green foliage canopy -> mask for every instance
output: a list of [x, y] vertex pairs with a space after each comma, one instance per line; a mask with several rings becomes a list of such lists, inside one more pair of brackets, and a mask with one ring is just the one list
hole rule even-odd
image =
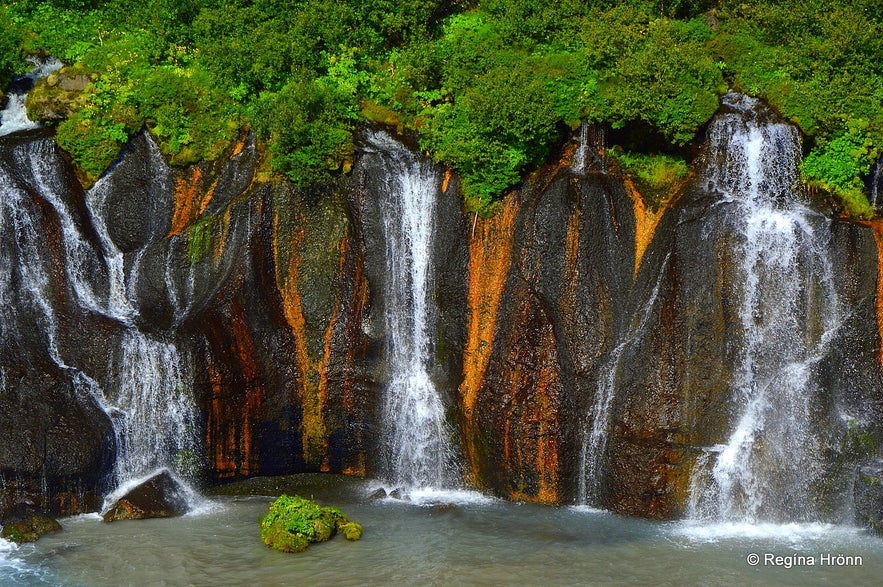
[[856, 216], [870, 213], [861, 191], [862, 178], [883, 151], [883, 35], [879, 0], [836, 0], [823, 4], [791, 0], [232, 0], [13, 0], [0, 3], [0, 76], [22, 71], [21, 52], [47, 51], [93, 80], [74, 113], [58, 126], [58, 139], [88, 177], [96, 179], [130, 135], [147, 126], [175, 164], [217, 157], [243, 126], [254, 128], [267, 148], [269, 166], [302, 186], [329, 181], [352, 157], [354, 130], [368, 117], [416, 130], [423, 150], [460, 173], [467, 209], [488, 214], [495, 200], [543, 161], [582, 119], [618, 128], [640, 125], [658, 133], [673, 147], [688, 145], [717, 109], [719, 96], [729, 88], [764, 98], [805, 132], [808, 154], [803, 169], [805, 180], [837, 197]]

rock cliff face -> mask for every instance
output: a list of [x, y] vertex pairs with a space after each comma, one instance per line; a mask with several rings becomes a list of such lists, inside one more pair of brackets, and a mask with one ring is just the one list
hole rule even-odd
[[[113, 167], [87, 192], [79, 186], [65, 156], [44, 132], [0, 138], [0, 278], [0, 425], [0, 461], [4, 510], [28, 499], [57, 514], [96, 509], [97, 499], [123, 476], [142, 468], [167, 466], [211, 482], [250, 476], [316, 471], [377, 475], [385, 344], [383, 214], [384, 167], [373, 149], [365, 148], [350, 173], [328, 189], [305, 193], [283, 181], [257, 182], [255, 142], [248, 136], [220, 163], [170, 168], [146, 133], [132, 140]], [[726, 444], [739, 414], [731, 386], [740, 368], [745, 335], [739, 304], [738, 242], [716, 216], [727, 206], [698, 169], [686, 184], [674, 186], [667, 209], [649, 210], [629, 179], [614, 169], [571, 168], [566, 147], [560, 161], [546, 165], [504, 198], [494, 216], [479, 219], [461, 212], [457, 177], [445, 172], [436, 218], [430, 298], [439, 315], [430, 376], [441, 397], [463, 461], [464, 482], [506, 497], [549, 503], [586, 501], [624, 513], [662, 518], [684, 515], [695, 496], [698, 464], [714, 446]], [[828, 470], [823, 501], [831, 511], [852, 466], [881, 442], [879, 243], [879, 228], [833, 219], [817, 240], [834, 261], [830, 278], [845, 316], [811, 368], [820, 391], [811, 412], [833, 438], [819, 457]], [[121, 434], [121, 422], [157, 422], [141, 414], [172, 402], [181, 400], [156, 454], [136, 458], [137, 433]]]

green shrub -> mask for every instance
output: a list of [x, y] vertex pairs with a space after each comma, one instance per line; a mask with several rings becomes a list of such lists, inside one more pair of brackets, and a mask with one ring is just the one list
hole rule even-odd
[[820, 188], [834, 195], [851, 216], [872, 218], [875, 212], [863, 192], [862, 176], [867, 175], [878, 154], [875, 148], [875, 141], [867, 135], [868, 120], [851, 121], [833, 140], [822, 141], [805, 157], [802, 167], [803, 175], [811, 186]]
[[620, 164], [624, 172], [631, 176], [646, 203], [653, 209], [657, 209], [675, 182], [687, 176], [688, 172], [688, 165], [685, 159], [678, 156], [662, 154], [647, 154], [627, 151], [615, 146], [607, 151], [608, 156]]
[[0, 6], [0, 52], [0, 98], [6, 89], [12, 75], [24, 69], [25, 65], [21, 57], [21, 46], [23, 39], [21, 32], [10, 17], [5, 7]]
[[331, 178], [330, 171], [338, 169], [351, 159], [353, 151], [352, 132], [358, 116], [357, 103], [354, 97], [329, 80], [292, 81], [277, 93], [263, 95], [257, 106], [255, 125], [259, 135], [269, 140], [272, 166], [275, 170], [285, 173], [294, 183], [302, 187], [328, 182]]
[[[763, 98], [804, 132], [813, 148], [804, 167], [805, 180], [834, 194], [852, 214], [868, 214], [860, 189], [869, 159], [883, 152], [883, 33], [879, 0], [839, 0], [827, 4], [790, 0], [637, 0], [626, 2], [530, 0], [310, 0], [139, 0], [21, 0], [0, 6], [0, 77], [21, 69], [20, 52], [47, 51], [94, 78], [76, 112], [58, 128], [60, 142], [73, 156], [84, 177], [95, 179], [131, 134], [147, 126], [170, 161], [181, 164], [217, 157], [243, 124], [253, 126], [268, 149], [270, 166], [302, 186], [327, 182], [352, 159], [354, 127], [367, 119], [417, 131], [421, 147], [436, 160], [460, 172], [467, 209], [488, 214], [497, 198], [545, 160], [580, 119], [612, 126], [647, 129], [672, 145], [687, 145], [717, 109], [719, 96], [729, 88]], [[859, 134], [846, 127], [862, 120], [868, 124]], [[628, 148], [670, 150], [656, 143]]]

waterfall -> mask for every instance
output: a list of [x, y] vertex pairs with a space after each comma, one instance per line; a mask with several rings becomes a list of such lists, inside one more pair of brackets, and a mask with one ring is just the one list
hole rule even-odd
[[871, 205], [877, 210], [878, 204], [883, 204], [883, 203], [878, 202], [880, 188], [883, 183], [883, 156], [875, 163], [871, 178], [870, 196], [869, 200]]
[[690, 517], [695, 519], [793, 521], [811, 520], [816, 517], [813, 487], [821, 481], [823, 470], [824, 431], [812, 409], [821, 389], [814, 368], [844, 317], [833, 283], [829, 243], [829, 220], [805, 206], [799, 188], [800, 139], [795, 127], [772, 120], [765, 107], [756, 100], [731, 93], [724, 98], [725, 111], [709, 127], [706, 177], [710, 191], [722, 194], [723, 219], [739, 244], [733, 258], [741, 342], [730, 389], [735, 419], [726, 443], [708, 448], [697, 461], [691, 481]]
[[385, 362], [388, 366], [387, 382], [382, 405], [384, 475], [390, 483], [410, 488], [449, 487], [458, 482], [454, 452], [450, 444], [451, 428], [445, 419], [444, 406], [430, 375], [434, 352], [432, 340], [437, 331], [437, 309], [432, 299], [432, 241], [435, 228], [435, 202], [440, 193], [441, 175], [432, 163], [415, 155], [384, 132], [369, 135], [369, 144], [379, 150], [384, 180], [380, 204], [385, 252], [384, 317], [387, 327]]
[[[79, 393], [91, 396], [107, 413], [113, 425], [117, 445], [116, 480], [119, 485], [164, 466], [179, 470], [193, 468], [200, 444], [188, 357], [176, 347], [173, 332], [158, 336], [141, 332], [134, 321], [139, 316], [133, 300], [136, 263], [128, 276], [124, 270], [125, 258], [110, 238], [102, 213], [107, 187], [102, 179], [85, 195], [86, 210], [78, 217], [71, 200], [69, 179], [53, 141], [44, 137], [4, 144], [5, 157], [0, 168], [0, 236], [13, 246], [0, 249], [0, 333], [4, 345], [14, 345], [26, 327], [35, 326], [51, 361], [71, 377], [72, 386]], [[65, 353], [68, 334], [59, 324], [55, 302], [68, 284], [72, 299], [87, 314], [100, 315], [120, 325], [116, 331], [105, 334], [110, 342], [107, 374], [98, 374], [70, 365]], [[58, 222], [63, 259], [64, 280], [59, 280], [46, 244], [46, 226], [36, 200], [41, 200], [50, 206]]]
[[197, 411], [190, 398], [189, 363], [173, 343], [148, 337], [134, 329], [126, 329], [116, 351], [108, 360], [116, 372], [115, 390], [111, 398], [118, 439], [116, 473], [120, 482], [143, 476], [162, 467], [186, 469], [199, 450], [199, 437], [196, 430]]
[[[192, 395], [192, 379], [186, 354], [179, 351], [174, 341], [174, 332], [165, 336], [145, 334], [134, 324], [139, 315], [134, 303], [139, 263], [144, 254], [144, 249], [133, 252], [130, 271], [125, 272], [126, 258], [112, 240], [105, 219], [108, 191], [107, 176], [98, 181], [86, 195], [92, 225], [99, 239], [104, 263], [107, 267], [107, 283], [103, 290], [106, 296], [98, 303], [89, 298], [79, 297], [82, 305], [117, 321], [125, 326], [109, 359], [108, 372], [112, 374], [111, 393], [107, 393], [106, 408], [113, 422], [117, 440], [116, 476], [118, 484], [146, 475], [159, 468], [168, 467], [183, 473], [189, 473], [198, 454], [200, 443], [197, 427], [197, 411]], [[155, 143], [148, 138], [151, 159], [161, 157]], [[77, 261], [69, 256], [69, 265], [77, 266]]]
[[35, 81], [46, 76], [62, 67], [62, 63], [53, 57], [42, 62], [32, 58], [31, 62], [35, 67], [24, 76], [18, 77], [14, 80], [7, 97], [8, 99], [5, 109], [0, 114], [0, 136], [11, 134], [19, 131], [39, 128], [39, 124], [29, 120], [26, 113], [25, 100], [28, 91], [32, 88]]

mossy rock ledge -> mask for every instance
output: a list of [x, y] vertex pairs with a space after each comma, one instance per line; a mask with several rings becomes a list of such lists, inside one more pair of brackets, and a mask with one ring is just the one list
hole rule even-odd
[[0, 537], [15, 543], [21, 543], [34, 542], [44, 535], [61, 531], [62, 527], [57, 520], [27, 506], [18, 506], [9, 512], [2, 520], [2, 531]]
[[282, 495], [269, 505], [269, 512], [260, 522], [261, 538], [265, 545], [284, 552], [302, 552], [311, 542], [325, 542], [339, 532], [348, 540], [357, 540], [361, 538], [362, 526], [356, 522], [351, 521], [338, 508], [321, 506], [310, 500], [297, 496]]

